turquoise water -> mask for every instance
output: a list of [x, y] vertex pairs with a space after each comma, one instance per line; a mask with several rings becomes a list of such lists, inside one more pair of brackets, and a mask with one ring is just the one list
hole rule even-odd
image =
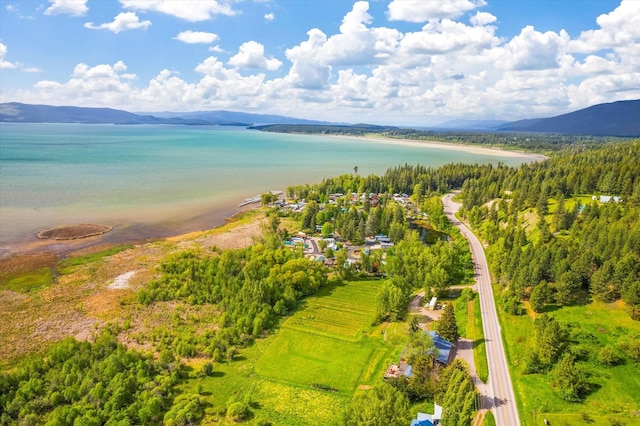
[[126, 229], [132, 225], [149, 226], [148, 233], [158, 232], [153, 226], [183, 230], [200, 228], [233, 212], [238, 203], [244, 199], [269, 190], [284, 190], [288, 185], [317, 182], [326, 177], [352, 172], [356, 165], [360, 174], [383, 173], [387, 168], [405, 163], [437, 166], [451, 162], [502, 162], [515, 165], [527, 160], [523, 157], [513, 158], [416, 146], [403, 146], [342, 138], [273, 134], [235, 128], [188, 126], [126, 126], [71, 124], [2, 124], [0, 128], [0, 243], [29, 240], [39, 230], [58, 225], [95, 222]]

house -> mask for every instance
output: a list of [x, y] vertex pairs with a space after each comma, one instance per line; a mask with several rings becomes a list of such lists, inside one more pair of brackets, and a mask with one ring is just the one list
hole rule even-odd
[[[453, 344], [439, 335], [436, 331], [429, 331], [428, 333], [432, 339], [436, 350], [434, 355], [434, 359], [437, 365], [444, 366], [448, 365], [454, 357]], [[412, 366], [407, 363], [402, 357], [398, 364], [391, 364], [384, 375], [384, 379], [387, 380], [392, 378], [397, 379], [404, 376], [408, 378], [413, 376], [412, 370]]]
[[440, 406], [434, 403], [434, 414], [418, 413], [417, 418], [412, 421], [410, 426], [436, 426], [440, 424], [442, 417], [443, 408]]
[[436, 357], [437, 362], [444, 366], [448, 365], [451, 361], [454, 355], [453, 347], [453, 343], [445, 339], [441, 336], [435, 331], [429, 331], [428, 334], [432, 337], [433, 341], [438, 353]]

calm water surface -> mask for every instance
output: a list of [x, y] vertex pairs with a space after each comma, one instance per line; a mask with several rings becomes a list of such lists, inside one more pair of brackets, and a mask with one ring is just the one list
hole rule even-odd
[[288, 185], [318, 182], [324, 178], [352, 172], [355, 165], [361, 175], [384, 173], [387, 168], [405, 163], [437, 166], [452, 162], [521, 164], [526, 158], [511, 158], [413, 146], [409, 147], [348, 139], [266, 133], [236, 128], [193, 126], [130, 126], [67, 124], [14, 124], [0, 123], [0, 243], [5, 244], [32, 239], [37, 231], [53, 226], [76, 223], [100, 223], [115, 226], [122, 230], [136, 229], [143, 234], [159, 233], [159, 229], [192, 230], [218, 224], [222, 216], [230, 214], [243, 199], [271, 190], [284, 190]]

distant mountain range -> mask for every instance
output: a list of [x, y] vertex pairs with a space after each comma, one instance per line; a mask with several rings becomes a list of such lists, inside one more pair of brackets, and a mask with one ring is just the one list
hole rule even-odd
[[640, 136], [640, 100], [631, 100], [600, 104], [570, 113], [548, 118], [523, 120], [509, 123], [499, 126], [497, 130], [529, 132], [558, 133], [564, 134], [632, 137]]
[[[75, 123], [98, 124], [158, 124], [250, 126], [267, 124], [306, 125], [324, 126], [328, 125], [349, 127], [347, 124], [308, 120], [276, 115], [256, 114], [219, 110], [181, 113], [177, 112], [145, 113], [135, 113], [108, 108], [93, 108], [66, 106], [33, 105], [18, 103], [1, 103], [0, 108], [0, 122], [29, 123]], [[453, 120], [444, 123], [436, 129], [528, 132], [631, 137], [640, 136], [640, 100], [631, 100], [596, 105], [588, 108], [554, 117], [507, 122], [495, 120], [474, 121], [470, 120]], [[371, 125], [356, 124], [351, 127], [358, 128]]]
[[148, 113], [148, 115], [152, 115], [156, 117], [167, 118], [174, 118], [178, 117], [183, 119], [194, 120], [200, 120], [212, 123], [249, 123], [249, 125], [276, 124], [305, 124], [314, 125], [339, 124], [330, 122], [302, 119], [277, 115], [260, 114], [228, 111], [224, 110], [216, 110], [212, 111], [205, 111], [181, 113], [175, 112], [164, 112]]
[[108, 108], [98, 108], [62, 106], [34, 105], [15, 103], [0, 103], [0, 122], [29, 123], [72, 123], [95, 124], [163, 124], [198, 125], [210, 125], [247, 126], [266, 123], [277, 124], [285, 123], [290, 124], [312, 124], [317, 125], [330, 124], [324, 121], [316, 121], [273, 115], [254, 114], [226, 111], [211, 111], [180, 113], [167, 112], [159, 113], [145, 113], [135, 114], [130, 112]]

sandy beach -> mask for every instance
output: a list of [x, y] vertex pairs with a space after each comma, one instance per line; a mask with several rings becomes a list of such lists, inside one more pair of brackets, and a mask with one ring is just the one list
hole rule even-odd
[[481, 155], [488, 155], [507, 158], [521, 158], [525, 161], [543, 161], [547, 159], [545, 155], [527, 152], [511, 150], [506, 150], [501, 148], [489, 147], [466, 144], [460, 144], [445, 142], [423, 140], [411, 139], [399, 139], [379, 137], [359, 136], [339, 136], [326, 136], [337, 138], [363, 142], [410, 147], [421, 147], [433, 149], [440, 149], [448, 151], [454, 151], [463, 152]]

